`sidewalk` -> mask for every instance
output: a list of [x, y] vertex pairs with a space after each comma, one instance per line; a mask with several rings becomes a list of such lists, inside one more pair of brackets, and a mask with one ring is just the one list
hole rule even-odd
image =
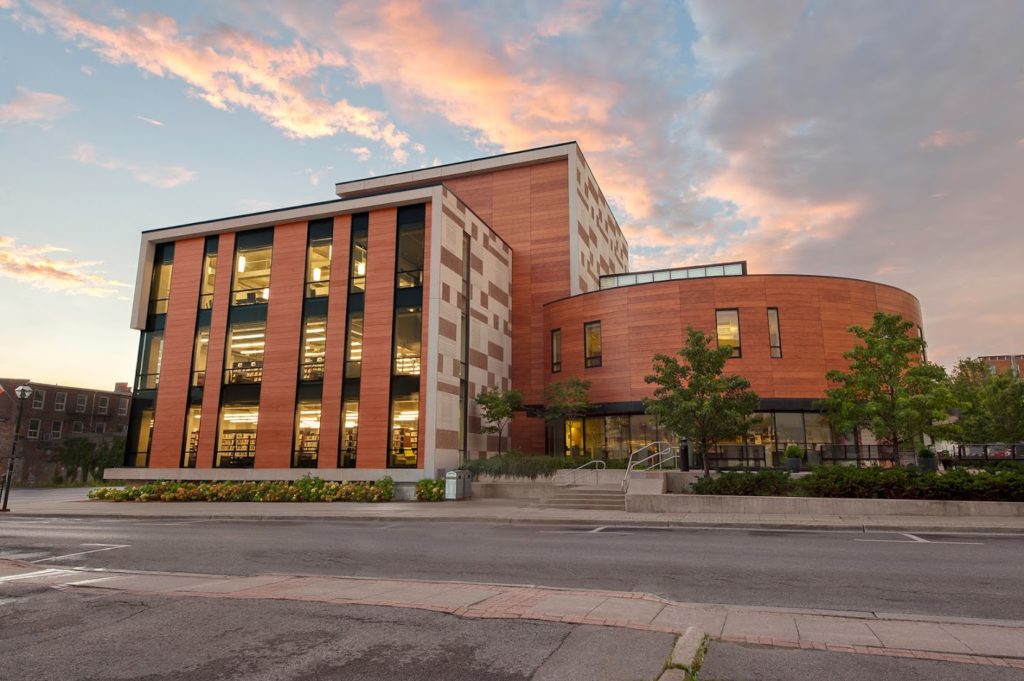
[[784, 648], [835, 651], [859, 654], [922, 659], [1024, 669], [1024, 622], [957, 618], [926, 618], [884, 613], [816, 611], [679, 603], [642, 593], [495, 584], [314, 576], [266, 575], [244, 577], [57, 568], [47, 568], [0, 559], [0, 582], [139, 594], [189, 597], [290, 600], [421, 609], [471, 618], [524, 619], [607, 626], [684, 635], [691, 628], [721, 640]]
[[0, 517], [61, 516], [104, 518], [173, 518], [233, 520], [332, 519], [355, 521], [384, 520], [404, 520], [517, 524], [639, 525], [669, 527], [714, 527], [868, 531], [1024, 533], [1024, 517], [981, 517], [824, 515], [673, 513], [647, 513], [540, 508], [524, 500], [487, 499], [452, 502], [326, 503], [134, 502], [104, 502], [86, 500], [87, 489], [22, 489], [13, 489], [10, 503], [11, 513]]

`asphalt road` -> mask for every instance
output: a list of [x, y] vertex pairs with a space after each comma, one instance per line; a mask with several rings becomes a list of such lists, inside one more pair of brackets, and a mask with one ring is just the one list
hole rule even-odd
[[278, 573], [315, 575], [319, 574], [511, 583], [645, 591], [678, 601], [1020, 620], [1024, 612], [1021, 567], [1024, 562], [1024, 537], [992, 535], [980, 536], [881, 533], [736, 530], [591, 528], [415, 522], [110, 520], [58, 518], [4, 518], [0, 520], [0, 556], [38, 562], [42, 566], [75, 566], [239, 575]]

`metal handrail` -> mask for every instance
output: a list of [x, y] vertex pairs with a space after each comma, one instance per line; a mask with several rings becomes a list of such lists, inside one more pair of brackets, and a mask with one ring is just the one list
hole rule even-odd
[[[625, 494], [628, 490], [631, 473], [635, 470], [647, 470], [660, 469], [668, 462], [675, 460], [678, 455], [674, 453], [675, 448], [671, 443], [662, 441], [657, 441], [648, 444], [631, 453], [623, 480], [620, 487]], [[652, 454], [638, 461], [633, 461], [637, 454], [656, 446], [658, 446], [658, 450]], [[659, 458], [656, 465], [652, 464], [644, 468], [638, 468], [655, 458]], [[663, 455], [667, 452], [671, 454], [667, 458]]]
[[605, 461], [598, 459], [593, 459], [575, 468], [571, 469], [572, 473], [572, 485], [575, 486], [578, 472], [587, 468], [593, 464], [595, 472], [607, 468]]

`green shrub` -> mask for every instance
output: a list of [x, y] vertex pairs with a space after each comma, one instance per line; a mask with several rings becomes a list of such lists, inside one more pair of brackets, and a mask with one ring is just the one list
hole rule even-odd
[[794, 444], [789, 444], [784, 451], [784, 458], [791, 459], [799, 459], [803, 460], [805, 457], [805, 453], [802, 448]]
[[926, 447], [919, 450], [918, 455], [917, 453], [918, 458], [927, 459], [935, 459], [935, 452], [929, 448]]
[[698, 494], [725, 495], [760, 496], [785, 496], [793, 492], [793, 482], [787, 472], [774, 470], [766, 470], [754, 472], [727, 472], [715, 477], [701, 477], [693, 484], [693, 493]]
[[441, 479], [434, 480], [430, 479], [423, 479], [416, 482], [415, 496], [418, 501], [443, 501], [445, 497], [445, 481]]
[[374, 482], [332, 482], [314, 477], [305, 477], [296, 481], [226, 482], [196, 483], [192, 482], [160, 481], [122, 488], [97, 488], [89, 492], [90, 499], [120, 502], [129, 501], [144, 502], [151, 501], [284, 502], [329, 502], [342, 501], [365, 502], [383, 502], [392, 500], [394, 492], [394, 482], [389, 476]]

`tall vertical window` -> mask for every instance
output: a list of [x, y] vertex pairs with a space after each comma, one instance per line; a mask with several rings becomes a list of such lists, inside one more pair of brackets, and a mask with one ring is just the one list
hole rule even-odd
[[421, 205], [402, 207], [398, 209], [398, 236], [396, 254], [396, 288], [410, 288], [419, 287], [423, 285], [425, 222], [425, 205]]
[[602, 365], [602, 347], [601, 324], [600, 320], [584, 323], [584, 334], [585, 368], [599, 367]]
[[105, 395], [97, 396], [97, 411], [98, 415], [107, 415], [109, 407], [109, 397]]
[[54, 410], [64, 412], [67, 398], [67, 392], [57, 392], [55, 398]]
[[232, 290], [232, 305], [236, 306], [266, 303], [270, 294], [269, 286], [270, 282], [273, 245], [273, 230], [260, 230], [259, 231], [239, 234], [236, 240], [234, 279]]
[[398, 308], [395, 313], [393, 358], [394, 366], [394, 375], [411, 376], [420, 375], [420, 363], [422, 326], [421, 322], [422, 308], [418, 307]]
[[[76, 412], [82, 414], [86, 413], [88, 401], [88, 394], [78, 394], [76, 400]], [[157, 373], [154, 375], [159, 376], [159, 361], [158, 359], [156, 369]]]
[[192, 369], [192, 379], [191, 386], [200, 388], [205, 386], [210, 334], [210, 328], [205, 326], [197, 328], [194, 347]]
[[731, 358], [737, 358], [741, 357], [741, 342], [740, 337], [739, 314], [737, 309], [722, 309], [716, 311], [716, 326], [718, 346], [723, 347], [728, 346], [732, 348]]
[[45, 396], [46, 392], [37, 388], [33, 390], [33, 403], [32, 405], [33, 409], [43, 409], [45, 405]]
[[218, 242], [217, 237], [210, 237], [206, 239], [205, 250], [202, 268], [200, 293], [199, 304], [200, 309], [212, 309], [218, 257], [217, 252]]
[[368, 252], [368, 213], [352, 215], [352, 225], [350, 263], [350, 292], [365, 292], [366, 276]]
[[118, 416], [124, 416], [128, 415], [129, 409], [129, 398], [120, 398], [119, 402], [118, 411]]
[[391, 442], [388, 467], [416, 467], [418, 457], [419, 392], [403, 395], [393, 395], [391, 405]]
[[327, 296], [330, 287], [333, 233], [332, 220], [310, 222], [306, 264], [306, 297], [314, 297]]
[[130, 451], [133, 455], [133, 464], [136, 466], [146, 466], [148, 462], [154, 422], [154, 409], [151, 407], [142, 409], [139, 413], [139, 419], [138, 426]]
[[41, 427], [41, 420], [37, 418], [30, 418], [28, 422], [26, 435], [27, 439], [38, 439]]
[[556, 373], [560, 372], [562, 368], [561, 341], [561, 329], [555, 329], [551, 331], [551, 372]]
[[217, 467], [252, 467], [254, 461], [256, 446], [256, 436], [259, 417], [259, 404], [224, 404], [221, 408], [215, 463]]
[[770, 357], [775, 358], [782, 358], [781, 335], [778, 308], [768, 308], [767, 311], [770, 348]]
[[167, 312], [171, 280], [173, 256], [173, 244], [162, 244], [157, 246], [155, 260], [153, 268], [149, 302], [149, 314], [163, 314]]
[[319, 400], [311, 401], [304, 400], [298, 402], [296, 410], [296, 418], [292, 466], [300, 468], [315, 468], [317, 464], [320, 435], [321, 413], [321, 404]]
[[56, 440], [61, 439], [62, 435], [63, 425], [63, 421], [58, 420], [51, 423], [51, 430], [49, 434], [48, 439], [52, 440]]
[[[163, 347], [163, 330], [157, 331], [147, 331], [142, 334], [139, 366], [140, 370], [135, 387], [140, 390], [149, 389], [154, 389], [158, 387]], [[86, 395], [78, 395], [79, 412], [85, 412]]]
[[363, 312], [350, 312], [349, 317], [346, 345], [345, 370], [345, 378], [359, 378], [361, 374], [362, 344], [363, 334]]
[[236, 323], [231, 325], [228, 331], [228, 339], [226, 357], [224, 383], [228, 384], [251, 383], [258, 383], [262, 381], [266, 323], [262, 321]]
[[302, 339], [302, 361], [300, 377], [302, 381], [322, 381], [324, 374], [324, 361], [326, 349], [326, 317], [320, 316], [314, 316], [304, 319]]
[[358, 435], [359, 401], [355, 398], [348, 398], [343, 401], [341, 434], [339, 444], [339, 467], [355, 467], [356, 462]]
[[196, 466], [199, 438], [201, 414], [201, 404], [193, 404], [189, 406], [187, 415], [185, 436], [184, 453], [182, 466], [186, 468], [192, 468]]

